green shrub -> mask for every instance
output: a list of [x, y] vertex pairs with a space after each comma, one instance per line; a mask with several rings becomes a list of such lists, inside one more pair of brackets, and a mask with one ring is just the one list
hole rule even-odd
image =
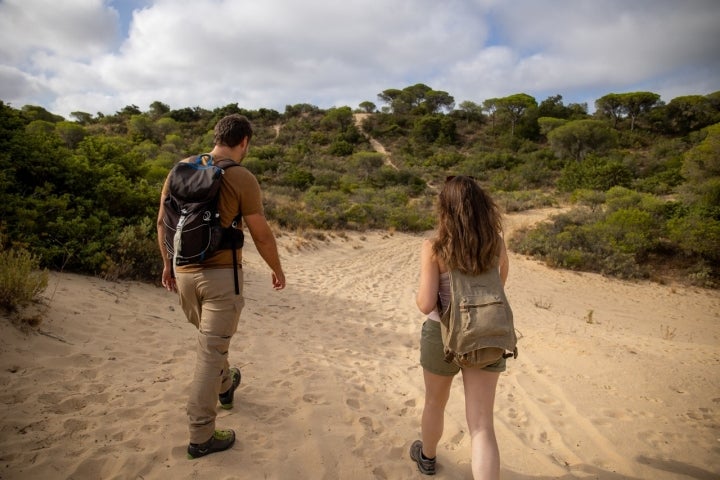
[[582, 270], [586, 269], [591, 260], [591, 256], [585, 252], [578, 249], [572, 249], [568, 250], [553, 250], [547, 257], [547, 262], [550, 267], [559, 267], [574, 270]]
[[616, 251], [643, 256], [652, 248], [656, 239], [660, 238], [659, 234], [661, 230], [649, 213], [635, 208], [619, 209], [611, 213], [601, 222], [596, 223], [593, 227], [597, 229], [598, 237], [603, 239], [603, 243], [612, 251]]
[[532, 228], [524, 227], [517, 230], [513, 236], [509, 238], [508, 246], [513, 250], [526, 255], [535, 256], [544, 259], [549, 250], [548, 241], [548, 232], [551, 228], [551, 224], [539, 224]]
[[586, 206], [590, 208], [593, 211], [597, 210], [601, 205], [605, 203], [606, 195], [605, 193], [600, 191], [587, 189], [579, 189], [574, 191], [570, 197], [571, 202]]
[[291, 187], [301, 190], [306, 190], [313, 185], [315, 179], [312, 173], [306, 169], [293, 166], [281, 175], [278, 179], [278, 184]]
[[531, 209], [549, 207], [557, 203], [550, 194], [541, 190], [522, 190], [520, 191], [501, 191], [493, 192], [493, 196], [496, 202], [505, 213], [523, 211]]
[[281, 156], [283, 152], [281, 147], [274, 145], [268, 145], [264, 146], [253, 147], [250, 151], [250, 155], [253, 157], [256, 157], [261, 160], [270, 160], [275, 158]]
[[242, 165], [246, 167], [250, 171], [257, 176], [275, 172], [278, 168], [280, 162], [275, 158], [266, 158], [268, 159], [252, 156], [250, 156], [243, 160]]
[[104, 275], [109, 279], [115, 280], [121, 278], [126, 278], [139, 280], [156, 281], [160, 278], [162, 263], [157, 242], [156, 224], [148, 217], [144, 217], [139, 224], [124, 227], [118, 236], [117, 245], [112, 251], [112, 256], [106, 263], [104, 267]]
[[24, 249], [14, 249], [0, 250], [0, 307], [8, 312], [16, 312], [37, 300], [41, 292], [48, 286], [48, 270], [39, 270], [39, 261], [37, 257]]
[[341, 175], [336, 171], [329, 169], [324, 169], [322, 170], [316, 170], [313, 174], [315, 178], [314, 185], [319, 187], [323, 187], [327, 189], [334, 189], [338, 186]]
[[343, 216], [348, 223], [348, 227], [363, 228], [367, 228], [373, 217], [373, 205], [364, 203], [362, 204], [352, 204], [343, 212]]
[[333, 155], [340, 156], [351, 156], [354, 150], [354, 146], [350, 143], [344, 140], [336, 140], [329, 146], [328, 152]]
[[569, 192], [579, 189], [607, 190], [614, 186], [623, 186], [627, 187], [631, 184], [634, 174], [631, 169], [617, 160], [596, 157], [588, 154], [588, 157], [580, 161], [572, 161], [567, 164], [563, 170], [558, 181], [558, 189]]
[[512, 175], [516, 178], [516, 182], [520, 190], [532, 188], [553, 188], [557, 175], [551, 168], [544, 164], [533, 159], [519, 165], [512, 170]]
[[386, 166], [382, 166], [374, 171], [369, 178], [369, 182], [371, 186], [377, 189], [385, 189], [400, 186], [404, 186], [407, 193], [412, 196], [419, 196], [425, 191], [426, 187], [425, 181], [417, 175], [407, 170], [395, 170]]
[[420, 232], [430, 230], [435, 226], [435, 217], [429, 213], [412, 209], [405, 207], [397, 207], [391, 209], [388, 213], [387, 223], [392, 228], [402, 231]]
[[343, 216], [343, 212], [347, 210], [350, 204], [347, 194], [341, 191], [325, 191], [318, 189], [310, 189], [303, 197], [306, 207], [306, 212], [311, 218], [312, 227], [327, 229], [342, 228], [344, 223]]
[[437, 167], [443, 169], [449, 169], [461, 163], [465, 157], [460, 153], [453, 151], [440, 151], [435, 153], [425, 161], [425, 166]]
[[[687, 215], [675, 218], [668, 222], [669, 237], [678, 244], [682, 251], [687, 255], [699, 255], [713, 262], [717, 265], [720, 264], [720, 220], [703, 214], [697, 210], [693, 210]], [[716, 274], [720, 268], [716, 267]]]
[[554, 216], [551, 223], [544, 223], [530, 229], [520, 230], [510, 241], [510, 246], [521, 253], [540, 257], [551, 266], [577, 270], [598, 272], [622, 278], [640, 278], [646, 276], [637, 260], [645, 256], [656, 238], [649, 233], [655, 225], [648, 213], [635, 210], [620, 210], [604, 217], [602, 213], [581, 209], [577, 209], [561, 215]]

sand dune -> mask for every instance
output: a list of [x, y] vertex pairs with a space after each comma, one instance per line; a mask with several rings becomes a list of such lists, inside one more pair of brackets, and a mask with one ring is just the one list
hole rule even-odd
[[[26, 336], [4, 321], [0, 322], [0, 460], [0, 479], [55, 478], [92, 479], [409, 479], [422, 477], [406, 455], [410, 444], [418, 435], [423, 398], [422, 375], [418, 362], [418, 337], [423, 318], [414, 305], [421, 235], [373, 232], [327, 235], [325, 240], [308, 240], [287, 234], [278, 238], [289, 284], [282, 293], [271, 290], [269, 273], [249, 241], [245, 253], [246, 307], [232, 345], [231, 361], [242, 368], [244, 379], [232, 411], [220, 410], [218, 425], [238, 431], [238, 441], [232, 450], [193, 461], [186, 460], [186, 391], [194, 365], [194, 328], [185, 321], [174, 294], [139, 282], [113, 282], [65, 273], [52, 273], [46, 296], [49, 307], [38, 334]], [[717, 292], [670, 285], [622, 282], [597, 275], [552, 270], [533, 260], [512, 253], [508, 291], [520, 336], [520, 354], [500, 380], [496, 405], [496, 429], [501, 450], [503, 479], [717, 479], [720, 475], [720, 297]], [[465, 426], [461, 379], [454, 383], [439, 454], [438, 478], [469, 479], [469, 438]], [[544, 218], [546, 210], [507, 217], [507, 230]]]

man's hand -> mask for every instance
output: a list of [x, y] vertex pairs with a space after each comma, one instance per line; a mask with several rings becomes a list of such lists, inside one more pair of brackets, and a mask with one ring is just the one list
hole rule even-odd
[[175, 278], [172, 275], [172, 267], [168, 265], [169, 266], [164, 266], [162, 274], [162, 286], [169, 291], [173, 292], [177, 292], [177, 286]]
[[272, 285], [275, 290], [282, 290], [286, 284], [285, 276], [280, 261], [275, 238], [263, 214], [254, 214], [243, 217], [243, 218], [252, 237], [257, 250], [260, 255], [272, 271]]
[[272, 275], [272, 280], [273, 288], [276, 290], [281, 290], [285, 288], [286, 282], [285, 277], [283, 272], [277, 273], [273, 272]]

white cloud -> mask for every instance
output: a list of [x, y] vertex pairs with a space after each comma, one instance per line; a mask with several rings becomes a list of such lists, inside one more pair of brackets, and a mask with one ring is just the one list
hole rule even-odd
[[86, 59], [108, 50], [117, 39], [118, 30], [117, 26], [118, 20], [116, 12], [103, 6], [102, 0], [64, 0], [60, 2], [52, 0], [6, 0], [0, 3], [0, 61], [18, 63], [37, 50], [49, 52], [64, 58], [75, 59]]
[[524, 0], [516, 0], [511, 8], [495, 12], [497, 25], [504, 31], [508, 46], [520, 54], [516, 69], [520, 85], [533, 84], [533, 78], [544, 75], [552, 79], [539, 82], [542, 90], [554, 85], [556, 90], [585, 88], [610, 90], [642, 84], [659, 76], [671, 76], [677, 70], [691, 70], [702, 76], [705, 67], [715, 74], [716, 80], [720, 73], [720, 57], [716, 52], [716, 45], [720, 44], [720, 28], [716, 27], [720, 14], [720, 3], [712, 0], [691, 0], [679, 8], [677, 2], [669, 0], [627, 2], [623, 0], [557, 2]]
[[[593, 101], [599, 94], [645, 88], [666, 95], [705, 93], [720, 89], [720, 60], [715, 52], [719, 34], [714, 21], [720, 14], [720, 1], [689, 0], [680, 9], [672, 0], [571, 0], [515, 0], [511, 3], [492, 0], [347, 0], [343, 2], [278, 0], [194, 0], [134, 0], [129, 4], [107, 0], [7, 0], [0, 3], [0, 99], [13, 105], [38, 104], [66, 116], [72, 111], [112, 113], [131, 103], [145, 109], [157, 99], [175, 108], [199, 106], [207, 109], [236, 102], [247, 108], [274, 108], [282, 111], [287, 104], [312, 103], [324, 108], [369, 100], [377, 103], [377, 94], [386, 89], [422, 83], [454, 95], [457, 103], [526, 92], [540, 100], [560, 92], [566, 101]], [[134, 11], [127, 38], [119, 42], [117, 34], [128, 20], [127, 5], [146, 5]]]
[[[0, 85], [4, 85], [3, 90], [7, 92], [8, 98], [20, 98], [35, 97], [42, 93], [42, 89], [40, 85], [36, 80], [19, 69], [10, 66], [0, 65]], [[13, 105], [18, 109], [24, 105]]]

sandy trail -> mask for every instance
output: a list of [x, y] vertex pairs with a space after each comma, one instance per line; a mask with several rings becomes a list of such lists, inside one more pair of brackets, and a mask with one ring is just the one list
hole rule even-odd
[[[418, 435], [424, 395], [417, 351], [422, 318], [414, 303], [421, 235], [371, 233], [327, 234], [327, 241], [309, 241], [287, 234], [278, 239], [289, 283], [285, 292], [271, 291], [269, 274], [249, 240], [244, 259], [246, 305], [230, 358], [244, 370], [234, 410], [219, 412], [218, 426], [237, 430], [238, 441], [231, 451], [190, 462], [185, 458], [186, 434], [185, 400], [194, 360], [194, 328], [185, 322], [174, 295], [138, 282], [112, 282], [70, 274], [53, 273], [47, 294], [50, 308], [40, 329], [47, 335], [24, 336], [5, 322], [0, 322], [0, 405], [0, 478], [129, 478], [408, 479], [421, 477], [407, 457], [408, 446]], [[717, 292], [667, 285], [623, 282], [596, 275], [552, 270], [533, 260], [512, 253], [508, 292], [520, 334], [520, 354], [500, 380], [496, 404], [496, 430], [501, 450], [503, 479], [716, 479], [720, 473], [720, 342], [720, 298]], [[465, 425], [461, 378], [456, 379], [448, 409], [437, 478], [470, 479], [469, 439]], [[508, 216], [507, 231], [543, 219], [550, 210]]]

